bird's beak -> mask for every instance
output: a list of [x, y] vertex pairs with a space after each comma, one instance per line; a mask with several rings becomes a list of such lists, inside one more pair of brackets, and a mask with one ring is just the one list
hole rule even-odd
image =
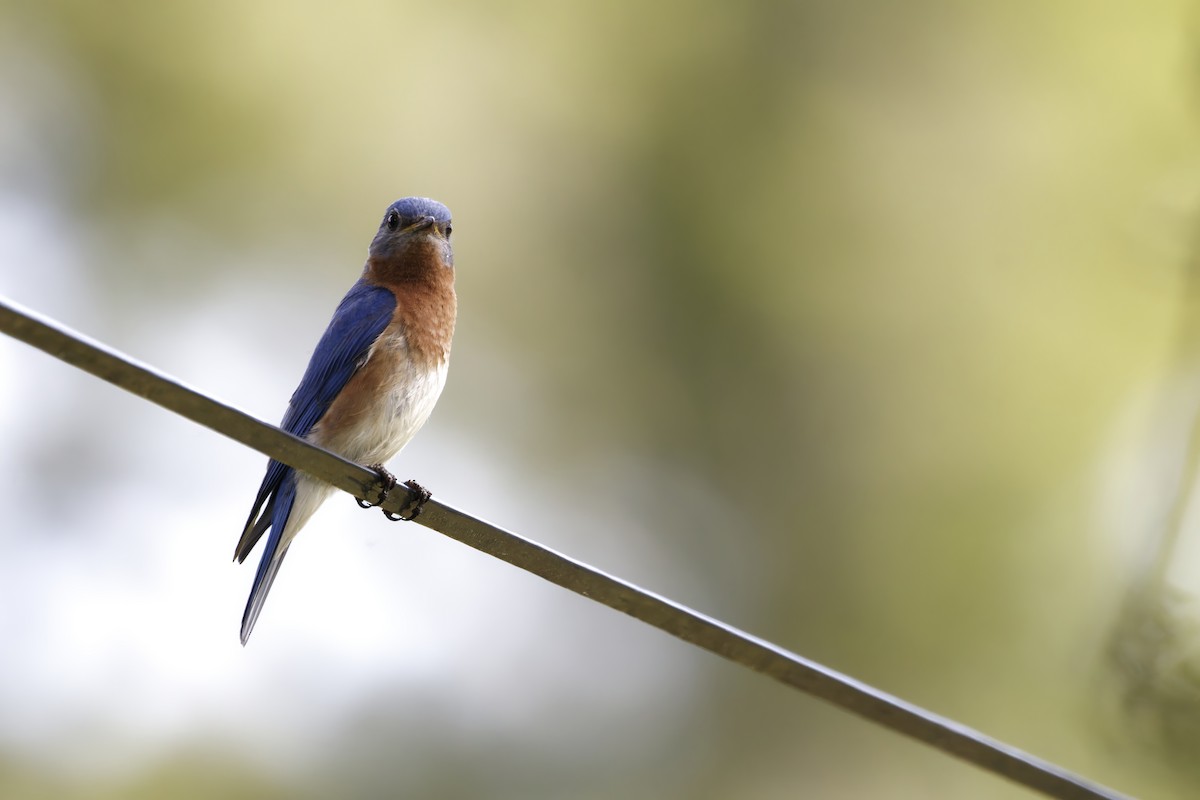
[[408, 234], [413, 234], [433, 226], [435, 226], [436, 220], [433, 216], [427, 215], [422, 217], [417, 221], [410, 225], [404, 232]]

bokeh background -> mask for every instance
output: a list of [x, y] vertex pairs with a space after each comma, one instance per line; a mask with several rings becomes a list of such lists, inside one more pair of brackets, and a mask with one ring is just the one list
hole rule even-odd
[[[350, 0], [324, 8], [280, 2], [88, 3], [0, 3], [0, 292], [272, 422], [277, 420], [335, 304], [356, 277], [385, 206], [404, 194], [432, 195], [454, 209], [460, 319], [448, 388], [429, 425], [391, 466], [451, 503], [1138, 797], [1198, 796], [1200, 533], [1188, 503], [1196, 470], [1192, 431], [1200, 399], [1197, 84], [1200, 26], [1195, 4], [1179, 2], [814, 2], [396, 3]], [[248, 648], [236, 636], [253, 569], [229, 561], [266, 459], [7, 339], [0, 358], [0, 796], [16, 798], [232, 797], [653, 798], [1029, 797], [1027, 792], [763, 679], [416, 526], [394, 525], [334, 498], [300, 537]]]

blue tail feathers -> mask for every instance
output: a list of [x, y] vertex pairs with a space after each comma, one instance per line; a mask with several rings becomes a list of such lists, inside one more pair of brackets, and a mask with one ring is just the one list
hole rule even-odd
[[295, 501], [296, 493], [296, 475], [290, 468], [279, 482], [271, 499], [263, 514], [264, 520], [269, 514], [270, 530], [243, 616], [240, 636], [242, 645], [246, 644], [263, 607], [266, 598], [286, 554], [289, 543], [281, 544], [281, 539]]

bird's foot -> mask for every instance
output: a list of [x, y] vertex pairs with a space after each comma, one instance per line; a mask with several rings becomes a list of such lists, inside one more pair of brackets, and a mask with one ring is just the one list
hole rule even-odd
[[424, 505], [432, 496], [430, 492], [414, 480], [408, 480], [403, 485], [408, 491], [408, 502], [402, 507], [402, 511], [411, 508], [411, 512], [406, 516], [401, 513], [394, 513], [384, 510], [384, 514], [389, 520], [396, 521], [400, 520], [411, 521], [415, 519], [421, 514]]
[[373, 503], [359, 498], [355, 498], [360, 507], [366, 509], [376, 507], [383, 504], [387, 499], [391, 491], [397, 486], [397, 481], [394, 475], [384, 468], [382, 464], [377, 463], [372, 465], [368, 468], [375, 471], [379, 477], [380, 483], [379, 497], [377, 503]]

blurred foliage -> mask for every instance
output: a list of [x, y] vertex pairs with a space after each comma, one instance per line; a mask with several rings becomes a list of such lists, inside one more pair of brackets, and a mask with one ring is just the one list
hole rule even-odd
[[1131, 573], [1128, 588], [1117, 611], [1106, 652], [1116, 680], [1117, 710], [1123, 720], [1134, 728], [1149, 751], [1195, 779], [1200, 779], [1200, 765], [1193, 756], [1200, 745], [1200, 610], [1195, 589], [1187, 590], [1192, 573], [1179, 565], [1192, 561], [1188, 548], [1190, 524], [1200, 472], [1200, 400], [1193, 386], [1200, 346], [1200, 253], [1191, 253], [1179, 294], [1180, 312], [1171, 368], [1166, 371], [1167, 380], [1158, 392], [1158, 417], [1170, 420], [1173, 405], [1180, 404], [1188, 410], [1167, 426], [1176, 444], [1170, 490], [1160, 522], [1149, 530], [1152, 546]]
[[[552, 492], [568, 493], [603, 472], [622, 509], [654, 531], [678, 575], [661, 588], [739, 625], [1096, 779], [1145, 796], [1194, 796], [1196, 775], [1126, 756], [1140, 731], [1098, 731], [1090, 690], [1119, 588], [1138, 582], [1126, 553], [1146, 547], [1148, 527], [1102, 518], [1096, 475], [1124, 456], [1111, 433], [1141, 398], [1184, 368], [1168, 356], [1186, 309], [1186, 262], [1200, 176], [1194, 115], [1195, 10], [1183, 3], [722, 2], [437, 4], [350, 2], [322, 9], [279, 3], [97, 4], [68, 1], [0, 6], [1, 83], [12, 129], [3, 158], [8, 193], [42, 192], [65, 217], [91, 271], [89, 306], [115, 331], [151, 306], [168, 315], [250, 278], [334, 298], [349, 279], [324, 265], [343, 263], [347, 241], [365, 243], [382, 205], [402, 194], [431, 194], [455, 209], [461, 316], [453, 376], [439, 416]], [[293, 765], [300, 777], [251, 776], [236, 755], [208, 770], [186, 749], [112, 781], [118, 796], [177, 795], [187, 786], [244, 797], [292, 793], [464, 797], [1026, 796], [1018, 791], [721, 665], [705, 662], [705, 683], [651, 753], [626, 753], [613, 731], [554, 761], [518, 744], [469, 747], [429, 717], [419, 737], [387, 712], [413, 701], [402, 689], [355, 714], [328, 765]], [[0, 791], [32, 798], [57, 780], [15, 760], [0, 769]], [[1158, 706], [1194, 739], [1195, 703], [1170, 694]], [[259, 313], [282, 318], [283, 299], [263, 298]], [[78, 797], [117, 796], [102, 786], [79, 789]], [[1142, 616], [1131, 625], [1134, 638], [1153, 628]], [[397, 760], [397, 739], [419, 753]], [[31, 173], [25, 152], [45, 157]]]

